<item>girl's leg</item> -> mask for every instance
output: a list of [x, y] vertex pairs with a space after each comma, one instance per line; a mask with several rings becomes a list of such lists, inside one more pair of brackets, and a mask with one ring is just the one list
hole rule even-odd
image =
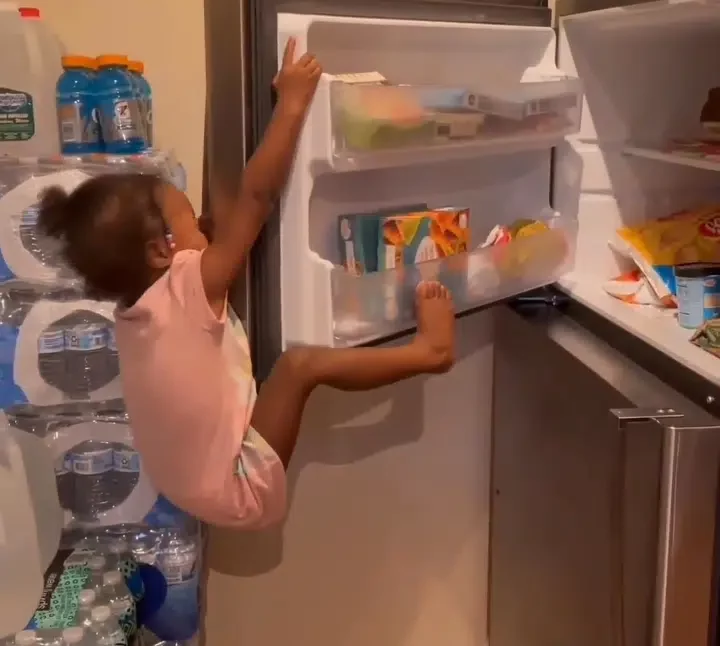
[[419, 374], [444, 372], [450, 369], [454, 360], [454, 315], [451, 298], [447, 290], [438, 283], [420, 283], [417, 293], [417, 308], [418, 331], [413, 341], [404, 346], [388, 348], [355, 348], [341, 349], [306, 347], [290, 349], [280, 357], [260, 390], [252, 416], [252, 426], [274, 449], [286, 467], [294, 449], [305, 405], [314, 388], [321, 384], [348, 391], [372, 389], [393, 383]]

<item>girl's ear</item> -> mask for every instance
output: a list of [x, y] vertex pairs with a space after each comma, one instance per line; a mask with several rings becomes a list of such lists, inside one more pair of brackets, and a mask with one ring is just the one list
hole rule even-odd
[[157, 238], [149, 241], [146, 246], [146, 258], [149, 266], [154, 269], [159, 269], [163, 270], [168, 268], [172, 262], [172, 250], [171, 243], [167, 240], [163, 238]]

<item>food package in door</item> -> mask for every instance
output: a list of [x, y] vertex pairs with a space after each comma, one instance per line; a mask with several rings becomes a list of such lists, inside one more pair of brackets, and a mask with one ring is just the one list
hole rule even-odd
[[659, 219], [646, 221], [636, 226], [622, 228], [618, 230], [616, 236], [610, 243], [612, 248], [633, 261], [645, 275], [659, 299], [674, 301], [676, 291], [674, 266], [697, 263], [720, 264], [720, 205], [710, 205], [696, 209], [680, 211]]
[[119, 408], [115, 410], [83, 405], [83, 411], [65, 406], [42, 408], [26, 406], [15, 407], [7, 411], [7, 418], [14, 427], [41, 438], [52, 453], [56, 485], [60, 503], [65, 512], [65, 530], [76, 528], [83, 529], [131, 524], [153, 527], [169, 527], [182, 526], [186, 519], [185, 514], [156, 492], [142, 467], [140, 456], [135, 449], [132, 431], [125, 413]]
[[493, 228], [482, 247], [492, 247], [492, 261], [500, 280], [513, 280], [550, 275], [567, 260], [569, 249], [566, 233], [562, 227], [553, 227], [555, 217], [533, 219], [519, 219], [507, 226], [499, 225]]
[[360, 151], [397, 148], [432, 143], [435, 137], [436, 128], [435, 121], [431, 113], [423, 108], [411, 88], [379, 84], [353, 84], [335, 81], [332, 86], [333, 116], [336, 126], [336, 148]]
[[50, 158], [46, 159], [4, 158], [0, 156], [0, 283], [17, 280], [36, 285], [79, 287], [77, 279], [61, 259], [61, 243], [42, 234], [37, 227], [40, 200], [44, 191], [53, 186], [58, 186], [70, 192], [91, 177], [104, 174], [136, 172], [160, 175], [184, 191], [184, 181], [182, 168], [171, 154], [153, 153], [131, 156], [105, 156]]
[[0, 292], [0, 408], [26, 403], [42, 406], [71, 401], [99, 401], [121, 397], [118, 359], [114, 338], [113, 304], [87, 300], [73, 300], [77, 297], [67, 292], [46, 292], [41, 294], [28, 290], [11, 289]]

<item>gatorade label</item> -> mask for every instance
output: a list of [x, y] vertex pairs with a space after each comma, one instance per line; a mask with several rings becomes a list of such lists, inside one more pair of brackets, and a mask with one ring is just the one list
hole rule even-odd
[[89, 352], [107, 347], [106, 325], [101, 324], [87, 324], [75, 326], [65, 333], [65, 347], [71, 351]]
[[115, 471], [126, 473], [139, 473], [140, 469], [140, 457], [138, 453], [132, 449], [124, 447], [119, 449], [115, 449], [113, 455], [113, 467]]
[[41, 355], [55, 354], [61, 352], [65, 349], [65, 332], [62, 330], [51, 330], [43, 333], [38, 340], [38, 353]]
[[101, 103], [101, 128], [105, 142], [122, 142], [130, 140], [143, 138], [143, 133], [141, 128], [142, 120], [142, 111], [138, 99], [103, 99]]
[[0, 142], [13, 142], [30, 140], [35, 135], [35, 126], [33, 100], [31, 95], [25, 92], [4, 87], [0, 87]]
[[88, 97], [77, 93], [67, 95], [63, 94], [58, 95], [58, 122], [62, 144], [97, 144], [99, 139], [99, 130], [96, 117]]
[[72, 457], [72, 469], [74, 473], [82, 475], [96, 475], [108, 472], [113, 469], [113, 452], [112, 448], [107, 448], [94, 451], [90, 451], [74, 454]]

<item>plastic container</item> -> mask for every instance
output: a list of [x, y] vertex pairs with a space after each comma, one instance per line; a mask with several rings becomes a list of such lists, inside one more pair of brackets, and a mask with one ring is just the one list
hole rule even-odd
[[64, 71], [58, 80], [56, 88], [57, 110], [62, 153], [72, 155], [98, 153], [101, 149], [95, 106], [94, 84], [95, 80], [95, 60], [84, 56], [64, 56], [62, 62]]
[[128, 69], [136, 86], [137, 91], [140, 98], [141, 108], [145, 131], [147, 146], [152, 148], [153, 144], [153, 120], [152, 97], [152, 88], [144, 75], [145, 71], [144, 63], [140, 61], [130, 60], [128, 63]]
[[126, 56], [109, 54], [97, 58], [97, 71], [95, 79], [95, 93], [99, 120], [105, 151], [112, 154], [133, 154], [141, 152], [146, 149], [146, 135], [144, 130], [141, 105], [135, 86], [128, 70], [128, 60]]
[[0, 95], [0, 155], [33, 156], [58, 154], [60, 150], [57, 119], [55, 107], [55, 85], [62, 71], [61, 63], [62, 51], [58, 40], [43, 22], [37, 9], [24, 8], [20, 11], [16, 3], [0, 2]]

